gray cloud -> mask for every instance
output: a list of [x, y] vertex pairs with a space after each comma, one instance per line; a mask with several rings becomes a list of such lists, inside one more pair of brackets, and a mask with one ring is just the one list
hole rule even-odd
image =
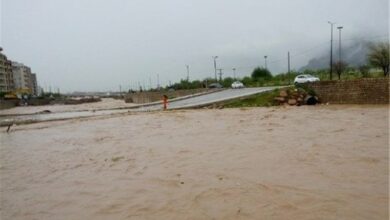
[[38, 75], [38, 79], [41, 84], [59, 87], [64, 91], [83, 90], [114, 90], [121, 84], [125, 89], [139, 82], [148, 84], [150, 76], [156, 85], [156, 74], [159, 74], [163, 84], [185, 78], [185, 65], [190, 64], [191, 78], [200, 78], [213, 76], [213, 62], [211, 56], [219, 55], [218, 65], [224, 69], [225, 75], [232, 74], [231, 68], [236, 67], [239, 74], [244, 75], [249, 73], [253, 67], [264, 64], [263, 56], [268, 54], [270, 70], [274, 73], [286, 71], [286, 51], [291, 50], [293, 68], [298, 69], [314, 56], [328, 50], [328, 45], [330, 28], [326, 21], [331, 20], [344, 26], [343, 39], [367, 36], [382, 36], [389, 33], [388, 0], [275, 0], [271, 1], [255, 0], [194, 0], [190, 1], [182, 0], [151, 1], [143, 0], [33, 0], [3, 0], [1, 10], [1, 43], [8, 58], [28, 64]]

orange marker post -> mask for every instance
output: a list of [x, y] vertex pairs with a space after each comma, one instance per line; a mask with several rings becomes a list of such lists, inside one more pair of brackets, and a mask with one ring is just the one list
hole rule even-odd
[[163, 95], [163, 110], [167, 110], [168, 101], [168, 97], [165, 95]]

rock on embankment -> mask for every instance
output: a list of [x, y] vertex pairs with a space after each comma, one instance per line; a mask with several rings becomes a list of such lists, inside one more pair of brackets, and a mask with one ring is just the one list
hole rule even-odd
[[280, 90], [279, 95], [273, 99], [280, 105], [289, 105], [293, 106], [308, 105], [314, 105], [318, 103], [318, 97], [308, 94], [305, 90], [301, 89], [292, 88], [288, 89]]

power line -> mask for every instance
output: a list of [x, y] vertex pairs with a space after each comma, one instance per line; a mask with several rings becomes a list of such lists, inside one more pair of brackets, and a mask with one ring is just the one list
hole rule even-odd
[[[322, 42], [312, 47], [296, 52], [295, 53], [290, 51], [290, 58], [294, 58], [307, 54], [316, 50], [323, 47], [327, 46], [329, 43], [329, 41], [325, 41], [327, 42]], [[369, 37], [343, 39], [343, 41], [357, 41], [368, 40], [384, 38], [388, 38], [390, 36], [386, 34], [387, 35], [377, 35]], [[285, 58], [278, 58], [278, 59], [267, 61], [268, 64], [273, 64], [285, 61]], [[236, 69], [252, 69], [258, 67], [258, 65], [254, 65], [252, 66], [246, 66], [236, 67]], [[347, 48], [351, 48], [355, 46], [349, 46], [351, 47], [347, 47]]]
[[[305, 49], [301, 49], [289, 50], [290, 54], [290, 59], [299, 57], [319, 50], [317, 49], [323, 48], [329, 44], [329, 40], [314, 45], [314, 46]], [[362, 41], [366, 40], [383, 39], [387, 39], [389, 38], [389, 34], [384, 34], [382, 35], [376, 35], [364, 37], [350, 38], [343, 39], [344, 43], [346, 41]], [[252, 70], [260, 65], [261, 64], [254, 64], [256, 65], [240, 66], [236, 66], [232, 67], [226, 66], [219, 66], [219, 68], [224, 69], [230, 69], [235, 68], [235, 70], [239, 73], [242, 71], [248, 70]], [[278, 63], [287, 61], [286, 60], [285, 55], [281, 56], [267, 56], [267, 66]], [[219, 56], [213, 56], [214, 63], [215, 77], [217, 77], [217, 69], [216, 60]], [[347, 47], [343, 47], [343, 49], [349, 49], [355, 47], [355, 45], [354, 45]], [[274, 58], [276, 59], [268, 59], [268, 57]], [[334, 42], [338, 42], [338, 40], [334, 40]], [[159, 82], [157, 82], [157, 87], [159, 84]], [[140, 85], [138, 85], [139, 89]]]
[[[318, 44], [308, 49], [303, 50], [299, 52], [291, 53], [290, 57], [296, 57], [304, 55], [315, 50], [316, 49], [323, 47], [329, 43], [329, 41], [327, 41]], [[343, 39], [343, 41], [355, 41], [368, 40], [384, 38], [388, 38], [390, 36], [388, 35], [376, 35], [376, 36], [360, 38], [355, 38]], [[273, 61], [272, 61], [268, 63], [273, 63], [277, 62], [282, 61], [285, 59], [283, 58], [284, 59], [280, 59]]]

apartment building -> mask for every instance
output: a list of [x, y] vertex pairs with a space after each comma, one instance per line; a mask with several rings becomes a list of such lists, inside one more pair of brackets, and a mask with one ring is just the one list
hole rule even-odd
[[0, 92], [8, 92], [13, 90], [14, 88], [14, 83], [12, 69], [12, 65], [11, 61], [7, 59], [7, 57], [2, 53], [2, 49], [0, 46]]
[[35, 73], [31, 73], [30, 82], [30, 87], [32, 91], [31, 91], [33, 95], [38, 95], [39, 93], [38, 87], [36, 74]]
[[16, 90], [30, 90], [32, 93], [31, 82], [31, 71], [30, 67], [24, 65], [24, 64], [16, 62], [12, 62], [12, 69], [14, 81], [14, 86]]
[[10, 92], [15, 90], [19, 91], [28, 92], [37, 96], [39, 91], [38, 92], [37, 78], [35, 73], [31, 73], [31, 68], [21, 63], [9, 61], [6, 56], [2, 53], [2, 49], [0, 46], [0, 92]]

